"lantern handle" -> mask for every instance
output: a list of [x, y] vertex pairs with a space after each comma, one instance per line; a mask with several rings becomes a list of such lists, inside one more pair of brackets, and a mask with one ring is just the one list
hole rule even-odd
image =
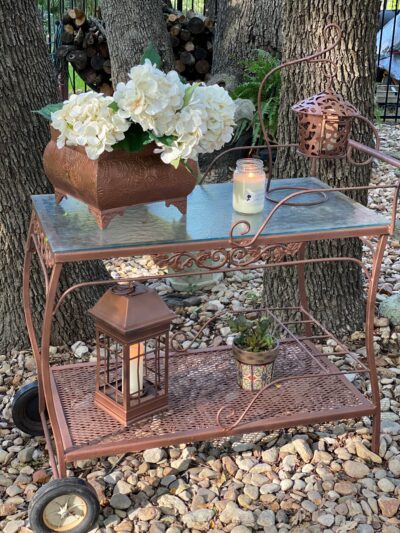
[[[268, 178], [266, 192], [268, 192], [272, 178], [272, 148], [264, 121], [262, 115], [262, 93], [267, 80], [278, 71], [284, 68], [306, 62], [311, 63], [331, 61], [326, 59], [316, 59], [320, 56], [330, 51], [334, 48], [339, 45], [342, 37], [342, 30], [336, 23], [330, 23], [323, 28], [323, 34], [326, 34], [329, 29], [333, 28], [336, 30], [337, 34], [336, 40], [329, 46], [319, 51], [307, 56], [297, 59], [289, 60], [279, 65], [266, 74], [260, 84], [258, 92], [257, 103], [257, 107], [260, 124], [268, 152]], [[328, 86], [331, 82], [332, 76], [331, 77]]]
[[[359, 119], [365, 122], [371, 129], [375, 138], [375, 149], [378, 150], [380, 149], [380, 138], [379, 133], [377, 129], [373, 123], [367, 118], [359, 114], [354, 115], [353, 119]], [[347, 161], [351, 164], [358, 166], [364, 166], [371, 163], [373, 159], [373, 155], [366, 160], [362, 162], [357, 162], [352, 158], [353, 147], [349, 145], [347, 152]]]

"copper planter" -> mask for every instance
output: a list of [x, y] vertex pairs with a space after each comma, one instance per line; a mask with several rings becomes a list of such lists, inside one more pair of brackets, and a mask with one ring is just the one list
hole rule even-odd
[[106, 228], [112, 218], [118, 214], [122, 215], [126, 208], [133, 205], [165, 200], [166, 206], [175, 205], [181, 213], [186, 214], [187, 196], [194, 189], [196, 182], [195, 176], [182, 165], [176, 169], [162, 162], [159, 155], [153, 153], [156, 144], [147, 145], [139, 153], [120, 150], [104, 153], [96, 160], [90, 160], [86, 155], [83, 147], [66, 147], [59, 149], [56, 144], [58, 132], [52, 129], [50, 141], [44, 151], [43, 162], [45, 173], [54, 187], [57, 203], [64, 197], [71, 196], [87, 204], [90, 211], [95, 217], [98, 225], [102, 229]]

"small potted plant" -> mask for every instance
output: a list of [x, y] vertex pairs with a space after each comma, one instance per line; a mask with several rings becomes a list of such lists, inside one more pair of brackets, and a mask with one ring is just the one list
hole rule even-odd
[[233, 355], [236, 361], [237, 369], [237, 381], [239, 386], [244, 390], [257, 391], [261, 389], [271, 381], [272, 377], [274, 364], [279, 352], [279, 340], [275, 335], [275, 329], [269, 317], [261, 316], [253, 321], [240, 314], [238, 317], [228, 317], [227, 322], [231, 331], [238, 334], [234, 340], [232, 348]]

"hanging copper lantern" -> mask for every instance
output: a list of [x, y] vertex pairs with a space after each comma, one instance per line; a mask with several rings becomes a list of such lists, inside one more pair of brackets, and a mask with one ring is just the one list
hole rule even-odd
[[353, 118], [360, 115], [357, 109], [350, 103], [330, 88], [328, 88], [320, 93], [295, 104], [291, 109], [298, 114], [298, 152], [308, 157], [321, 158], [342, 158], [346, 157], [349, 137]]
[[[366, 123], [371, 129], [375, 137], [376, 148], [379, 149], [380, 144], [379, 135], [374, 125], [351, 104], [333, 90], [332, 83], [337, 71], [337, 62], [331, 59], [321, 57], [329, 52], [340, 44], [342, 33], [340, 27], [336, 24], [330, 23], [323, 29], [326, 36], [331, 29], [335, 32], [336, 38], [333, 43], [319, 51], [301, 58], [289, 60], [282, 63], [267, 73], [261, 82], [258, 93], [258, 112], [260, 124], [268, 154], [268, 177], [266, 189], [266, 198], [272, 202], [277, 203], [282, 197], [274, 198], [271, 194], [276, 191], [291, 190], [307, 191], [307, 188], [289, 187], [279, 187], [271, 188], [273, 161], [272, 150], [274, 146], [267, 130], [266, 120], [263, 114], [263, 93], [265, 85], [269, 78], [281, 69], [305, 63], [311, 64], [320, 63], [330, 67], [331, 73], [326, 72], [326, 88], [321, 92], [295, 104], [291, 108], [298, 116], [298, 142], [294, 144], [279, 144], [278, 148], [288, 148], [296, 146], [298, 153], [311, 159], [311, 175], [316, 176], [316, 159], [335, 159], [346, 158], [349, 163], [357, 165], [365, 165], [370, 163], [372, 158], [362, 161], [355, 161], [352, 156], [352, 150], [348, 146], [353, 120], [357, 119]], [[304, 198], [285, 202], [285, 205], [310, 206], [327, 201], [328, 197], [323, 192], [319, 192], [316, 199], [312, 198], [308, 201]]]
[[175, 315], [154, 291], [149, 290], [142, 284], [117, 285], [106, 292], [89, 312], [96, 320], [97, 360], [95, 403], [125, 426], [138, 419], [160, 411], [168, 407], [168, 375], [169, 333], [170, 325]]

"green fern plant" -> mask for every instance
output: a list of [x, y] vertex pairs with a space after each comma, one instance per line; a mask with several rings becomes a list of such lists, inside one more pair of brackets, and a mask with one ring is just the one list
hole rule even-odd
[[[271, 54], [263, 50], [257, 49], [254, 58], [244, 61], [244, 67], [243, 82], [230, 92], [233, 99], [243, 98], [251, 100], [255, 106], [256, 110], [251, 121], [245, 119], [241, 120], [235, 132], [234, 141], [236, 141], [243, 133], [251, 128], [252, 132], [252, 145], [264, 144], [260, 121], [257, 110], [257, 102], [259, 87], [266, 74], [279, 65], [280, 61]], [[278, 122], [281, 82], [280, 71], [276, 71], [267, 82], [264, 87], [262, 98], [262, 104], [261, 108], [263, 120], [274, 141], [276, 137]]]

